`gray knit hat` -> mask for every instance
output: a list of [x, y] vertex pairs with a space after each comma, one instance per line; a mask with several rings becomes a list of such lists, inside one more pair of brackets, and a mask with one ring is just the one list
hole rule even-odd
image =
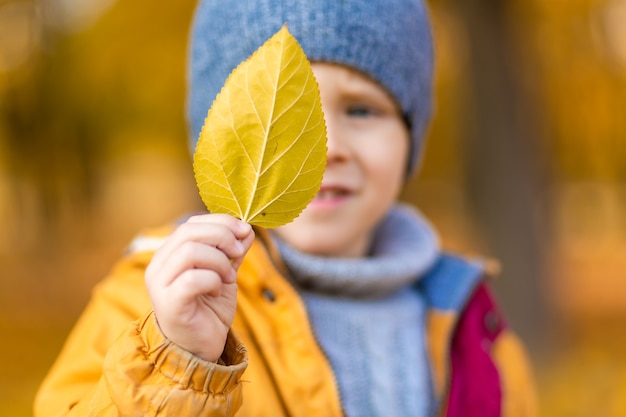
[[410, 127], [412, 136], [411, 158], [409, 162], [409, 172], [414, 171], [418, 162], [422, 138], [431, 115], [433, 51], [427, 10], [421, 0], [201, 0], [196, 11], [192, 33], [189, 70], [188, 116], [191, 127], [194, 148], [209, 109], [231, 71], [247, 58], [286, 23], [290, 31], [298, 41], [311, 61], [320, 61], [344, 64], [365, 73], [385, 87], [398, 102]]

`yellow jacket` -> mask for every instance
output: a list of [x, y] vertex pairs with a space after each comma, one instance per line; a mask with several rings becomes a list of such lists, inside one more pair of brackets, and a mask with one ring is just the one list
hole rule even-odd
[[[144, 282], [144, 271], [152, 256], [153, 251], [131, 251], [114, 267], [109, 276], [95, 287], [91, 300], [70, 335], [61, 353], [41, 387], [35, 402], [35, 417], [82, 416], [246, 416], [289, 417], [343, 416], [333, 371], [315, 339], [302, 301], [296, 291], [284, 277], [285, 269], [266, 233], [257, 230], [257, 238], [239, 270], [237, 313], [222, 357], [217, 365], [204, 361], [167, 340], [157, 328]], [[536, 415], [530, 372], [523, 350], [500, 316], [494, 316], [489, 329], [482, 329], [485, 314], [495, 314], [492, 307], [486, 312], [472, 308], [466, 319], [459, 311], [460, 306], [445, 306], [450, 297], [435, 291], [428, 317], [428, 342], [434, 382], [441, 416], [498, 416], [517, 417]], [[466, 343], [459, 334], [474, 337], [485, 332], [490, 348], [485, 352], [482, 341], [475, 355], [463, 347]], [[476, 365], [485, 362], [493, 383], [466, 384]], [[475, 294], [484, 292], [481, 279], [471, 278], [466, 287]], [[481, 401], [476, 405], [480, 395], [494, 403], [484, 409]], [[170, 232], [169, 228], [150, 235], [158, 238]], [[492, 392], [481, 389], [482, 385], [492, 387]]]

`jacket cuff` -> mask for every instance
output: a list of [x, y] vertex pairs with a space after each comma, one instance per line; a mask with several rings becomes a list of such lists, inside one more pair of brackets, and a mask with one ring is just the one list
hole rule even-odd
[[198, 357], [167, 339], [160, 330], [154, 312], [150, 312], [145, 318], [137, 322], [137, 331], [143, 343], [147, 358], [158, 372], [187, 389], [215, 394], [226, 394], [235, 388], [239, 383], [248, 363], [247, 351], [244, 345], [230, 329], [228, 334], [224, 350], [218, 363], [209, 362]]

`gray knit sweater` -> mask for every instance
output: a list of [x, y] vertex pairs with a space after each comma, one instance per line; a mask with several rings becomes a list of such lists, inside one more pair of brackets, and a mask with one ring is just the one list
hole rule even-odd
[[415, 209], [399, 204], [392, 209], [376, 230], [370, 256], [358, 259], [343, 259], [313, 256], [299, 252], [277, 238], [281, 254], [306, 305], [314, 331], [335, 372], [344, 410], [348, 417], [375, 416], [430, 416], [432, 408], [432, 392], [429, 366], [426, 355], [425, 332], [425, 304], [422, 295], [414, 285], [433, 264], [439, 255], [438, 239], [430, 225]]

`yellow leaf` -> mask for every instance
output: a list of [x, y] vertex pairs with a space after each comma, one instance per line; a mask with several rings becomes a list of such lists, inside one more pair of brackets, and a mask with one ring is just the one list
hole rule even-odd
[[268, 228], [280, 226], [294, 220], [313, 198], [319, 189], [326, 163], [326, 131], [318, 88], [309, 61], [295, 39], [284, 26], [251, 56], [231, 73], [209, 111], [200, 135], [194, 157], [194, 169], [196, 181], [203, 202], [211, 212], [230, 214], [252, 224]]

